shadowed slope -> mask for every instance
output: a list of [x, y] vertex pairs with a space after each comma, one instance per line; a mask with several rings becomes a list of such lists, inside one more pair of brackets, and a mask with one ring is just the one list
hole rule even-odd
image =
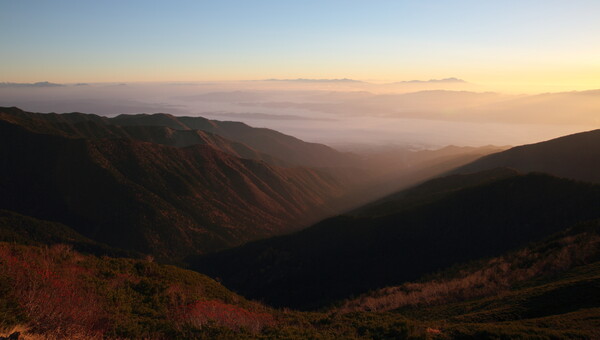
[[600, 129], [566, 136], [539, 143], [515, 147], [505, 151], [489, 155], [457, 169], [453, 173], [466, 173], [501, 167], [510, 167], [524, 172], [535, 171], [549, 173], [557, 176], [593, 182], [600, 182]]
[[303, 168], [278, 168], [259, 162], [234, 157], [208, 146], [197, 145], [185, 148], [176, 148], [131, 140], [115, 139], [85, 140], [33, 133], [19, 126], [1, 120], [0, 125], [0, 189], [0, 207], [37, 217], [62, 222], [91, 238], [111, 245], [171, 258], [231, 246], [249, 240], [292, 230], [331, 213], [327, 204], [331, 198], [340, 195], [342, 188], [334, 179], [317, 171]]
[[498, 180], [514, 176], [519, 174], [516, 170], [505, 168], [497, 168], [477, 173], [464, 175], [453, 175], [435, 178], [416, 186], [393, 194], [378, 200], [353, 211], [347, 214], [352, 215], [368, 217], [382, 216], [407, 210], [432, 202], [452, 193], [465, 188], [488, 183]]
[[[406, 210], [392, 209], [390, 215], [356, 218], [345, 216], [329, 219], [298, 233], [254, 243], [197, 259], [196, 266], [198, 270], [223, 279], [226, 285], [254, 298], [260, 298], [275, 305], [307, 308], [319, 306], [336, 299], [378, 288], [404, 282], [458, 263], [488, 256], [494, 256], [568, 227], [576, 222], [600, 217], [600, 187], [539, 174], [513, 176], [460, 190]], [[465, 182], [458, 177], [460, 187]]]
[[[406, 283], [400, 286], [388, 287], [368, 293], [356, 299], [345, 301], [338, 310], [342, 312], [359, 311], [385, 311], [403, 308], [405, 312], [425, 318], [432, 316], [427, 307], [445, 305], [480, 298], [490, 297], [506, 293], [512, 289], [522, 288], [523, 282], [534, 280], [538, 282], [552, 281], [560, 274], [573, 268], [600, 260], [600, 220], [594, 220], [582, 223], [537, 242], [532, 243], [516, 251], [509, 252], [498, 257], [482, 259], [455, 266], [424, 278], [419, 281]], [[565, 304], [564, 308], [574, 310], [578, 307], [571, 301], [560, 302]], [[600, 305], [600, 301], [596, 301], [595, 305]]]
[[[0, 108], [0, 119], [20, 125], [34, 132], [58, 135], [76, 138], [101, 139], [130, 139], [177, 147], [184, 147], [194, 145], [207, 145], [241, 158], [261, 160], [274, 165], [286, 165], [286, 163], [274, 157], [258, 151], [242, 143], [232, 141], [218, 135], [200, 130], [194, 130], [175, 124], [169, 124], [172, 120], [164, 121], [162, 125], [130, 125], [122, 126], [115, 124], [108, 118], [92, 114], [74, 113], [57, 114], [53, 113], [45, 114], [27, 112], [14, 108]], [[164, 117], [175, 117], [164, 115]]]
[[256, 150], [268, 154], [292, 164], [315, 167], [346, 166], [353, 165], [357, 160], [356, 156], [339, 152], [325, 145], [316, 143], [309, 143], [288, 135], [283, 134], [274, 130], [263, 128], [255, 128], [240, 122], [211, 120], [201, 117], [177, 117], [167, 114], [140, 114], [136, 115], [122, 115], [110, 119], [111, 122], [122, 126], [135, 125], [141, 126], [146, 125], [154, 125], [170, 127], [176, 129], [183, 129], [200, 130], [219, 135], [228, 139], [245, 144]]

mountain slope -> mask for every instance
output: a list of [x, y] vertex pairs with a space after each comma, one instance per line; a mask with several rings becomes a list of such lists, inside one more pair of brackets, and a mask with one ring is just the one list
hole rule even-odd
[[483, 184], [518, 175], [517, 170], [506, 168], [497, 168], [470, 174], [459, 174], [435, 178], [411, 188], [389, 195], [374, 202], [368, 204], [348, 213], [349, 215], [370, 217], [381, 216], [406, 210], [435, 201], [447, 195], [465, 188]]
[[[368, 173], [372, 175], [373, 179], [367, 185], [363, 195], [367, 199], [362, 201], [362, 206], [397, 192], [408, 188], [429, 179], [437, 177], [480, 158], [485, 155], [502, 150], [504, 148], [491, 146], [477, 147], [462, 147], [448, 146], [437, 150], [425, 150], [393, 149], [388, 151], [369, 153], [365, 154], [363, 164]], [[362, 179], [369, 178], [363, 175]]]
[[161, 265], [143, 260], [121, 259], [91, 256], [78, 253], [63, 245], [47, 247], [18, 246], [0, 242], [0, 332], [19, 324], [38, 338], [73, 339], [89, 339], [120, 338], [136, 339], [149, 338], [203, 338], [212, 334], [217, 337], [225, 337], [235, 331], [248, 336], [276, 323], [272, 310], [234, 294], [218, 283], [201, 274], [171, 266]]
[[494, 256], [561, 230], [577, 222], [600, 217], [600, 186], [575, 182], [540, 174], [518, 175], [463, 189], [410, 209], [375, 217], [357, 217], [342, 216], [326, 220], [299, 233], [261, 241], [196, 259], [195, 268], [210, 275], [221, 278], [226, 285], [253, 298], [259, 298], [276, 305], [308, 308], [322, 305], [333, 300], [374, 289], [404, 282], [458, 263], [489, 256]]
[[76, 232], [71, 228], [63, 224], [41, 220], [26, 216], [10, 211], [4, 210], [0, 210], [0, 242], [4, 242], [16, 244], [43, 246], [49, 246], [58, 244], [67, 245], [78, 251], [99, 255], [126, 257], [141, 257], [140, 253], [112, 248], [104, 244], [99, 243], [87, 238]]
[[533, 284], [552, 282], [560, 275], [579, 266], [591, 264], [600, 260], [600, 219], [582, 223], [544, 239], [498, 257], [482, 259], [459, 265], [425, 277], [418, 281], [406, 283], [400, 286], [386, 288], [368, 293], [356, 299], [345, 301], [338, 310], [343, 312], [358, 311], [382, 311], [402, 309], [404, 312], [421, 317], [431, 317], [427, 307], [446, 305], [469, 300], [494, 296], [522, 288], [525, 281], [537, 281]]
[[148, 142], [177, 147], [184, 147], [194, 145], [207, 145], [241, 158], [261, 160], [274, 165], [286, 165], [286, 163], [274, 157], [258, 151], [242, 143], [234, 142], [218, 135], [200, 130], [193, 130], [183, 126], [171, 124], [167, 121], [164, 125], [130, 125], [122, 126], [115, 124], [108, 118], [90, 114], [77, 113], [55, 114], [45, 114], [26, 112], [16, 108], [0, 108], [0, 119], [22, 126], [33, 132], [52, 134], [75, 138], [100, 139], [104, 138], [113, 139], [129, 139]]
[[592, 182], [600, 182], [600, 129], [566, 136], [543, 142], [515, 147], [505, 151], [489, 155], [457, 169], [452, 173], [466, 173], [501, 167], [510, 167], [524, 172], [535, 171], [549, 173], [557, 176]]
[[226, 138], [230, 140], [245, 144], [258, 151], [268, 154], [292, 164], [314, 167], [349, 166], [356, 162], [356, 157], [350, 154], [344, 154], [322, 144], [305, 142], [301, 140], [270, 129], [252, 127], [240, 122], [211, 120], [200, 117], [177, 117], [166, 114], [140, 114], [136, 115], [121, 115], [110, 119], [111, 123], [123, 126], [135, 125], [140, 126], [149, 125], [164, 126], [180, 130], [186, 129], [206, 131]]
[[[0, 336], [7, 336], [17, 330], [24, 339], [44, 337], [65, 339], [70, 338], [101, 339], [110, 338], [243, 339], [395, 339], [511, 338], [562, 339], [595, 339], [599, 325], [598, 291], [600, 280], [600, 268], [596, 258], [582, 258], [581, 246], [595, 246], [586, 240], [598, 241], [598, 231], [590, 238], [581, 237], [587, 230], [578, 230], [540, 244], [518, 264], [521, 271], [544, 261], [535, 254], [557, 255], [559, 266], [564, 259], [559, 254], [576, 245], [575, 255], [566, 258], [584, 260], [551, 275], [523, 282], [509, 290], [478, 299], [425, 306], [388, 312], [357, 312], [347, 313], [334, 310], [306, 313], [288, 310], [276, 310], [248, 300], [232, 292], [204, 275], [172, 266], [161, 265], [150, 261], [90, 256], [76, 252], [65, 246], [37, 247], [0, 243]], [[596, 247], [588, 249], [588, 253], [599, 254]], [[488, 268], [478, 263], [479, 269], [487, 272]], [[490, 261], [491, 266], [502, 264]]]
[[331, 213], [328, 202], [343, 191], [342, 185], [326, 174], [306, 168], [278, 168], [256, 161], [237, 158], [207, 146], [197, 145], [185, 148], [176, 148], [132, 140], [116, 139], [86, 140], [34, 133], [20, 126], [0, 120], [0, 207], [35, 217], [63, 223], [92, 239], [114, 246], [153, 254], [160, 257], [174, 259], [186, 255], [228, 247], [249, 240], [292, 230]]
[[400, 310], [397, 314], [424, 321], [443, 334], [442, 339], [471, 338], [498, 339], [598, 339], [600, 325], [600, 263], [596, 261], [591, 263], [581, 265], [563, 273], [542, 279], [534, 279], [524, 282], [509, 290], [483, 298], [409, 310]]
[[476, 148], [451, 146], [436, 150], [409, 151], [405, 150], [392, 150], [361, 155], [340, 152], [320, 144], [308, 143], [272, 130], [253, 128], [239, 122], [224, 122], [209, 120], [199, 117], [178, 117], [166, 114], [121, 115], [113, 118], [81, 113], [49, 114], [26, 112], [14, 107], [0, 108], [0, 119], [23, 127], [32, 132], [57, 135], [73, 138], [98, 139], [124, 139], [148, 142], [177, 147], [183, 147], [195, 145], [207, 145], [237, 157], [264, 161], [272, 165], [288, 167], [296, 165], [313, 166], [327, 172], [349, 188], [348, 194], [339, 204], [344, 210], [365, 204], [382, 196], [451, 170], [500, 149], [492, 146]]

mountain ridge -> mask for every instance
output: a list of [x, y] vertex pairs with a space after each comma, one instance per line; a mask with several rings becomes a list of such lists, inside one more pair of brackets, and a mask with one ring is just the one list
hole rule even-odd
[[[256, 128], [240, 122], [211, 120], [202, 117], [176, 116], [166, 113], [144, 114], [125, 114], [112, 117], [107, 117], [77, 112], [60, 114], [52, 113], [35, 113], [27, 112], [15, 107], [0, 107], [1, 118], [29, 127], [35, 131], [85, 138], [130, 138], [179, 147], [197, 144], [209, 144], [228, 152], [235, 150], [234, 155], [243, 157], [268, 161], [272, 164], [286, 166], [332, 167], [345, 166], [354, 166], [358, 159], [354, 154], [340, 152], [323, 144], [306, 142], [294, 137], [266, 128]], [[166, 135], [170, 132], [173, 137], [152, 135], [152, 131]]]
[[515, 147], [501, 152], [485, 156], [471, 163], [455, 169], [450, 173], [464, 173], [475, 172], [498, 167], [509, 167], [526, 172], [535, 171], [549, 173], [557, 176], [596, 183], [600, 182], [600, 129], [565, 136], [542, 142]]
[[234, 245], [253, 238], [267, 236], [299, 227], [311, 220], [332, 212], [325, 202], [343, 193], [343, 187], [327, 174], [308, 168], [281, 168], [252, 160], [237, 158], [208, 146], [196, 145], [183, 148], [178, 148], [126, 139], [101, 139], [93, 140], [33, 133], [20, 126], [0, 120], [0, 152], [2, 159], [0, 185], [3, 189], [0, 207], [35, 217], [62, 222], [87, 236], [113, 246], [131, 249], [169, 258]]

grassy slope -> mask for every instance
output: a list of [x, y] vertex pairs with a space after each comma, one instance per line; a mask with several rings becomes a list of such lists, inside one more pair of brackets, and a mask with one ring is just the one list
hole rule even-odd
[[460, 265], [425, 278], [421, 281], [372, 292], [358, 299], [347, 301], [335, 310], [342, 313], [361, 310], [392, 310], [416, 322], [421, 321], [421, 326], [441, 331], [435, 336], [441, 338], [524, 338], [529, 339], [594, 338], [599, 335], [600, 321], [600, 220], [581, 224], [536, 243], [497, 258], [484, 259]]
[[[600, 326], [599, 290], [600, 278], [600, 263], [596, 262], [578, 267], [548, 279], [523, 282], [513, 289], [494, 296], [461, 302], [387, 312], [320, 313], [275, 310], [244, 299], [205, 276], [194, 272], [141, 260], [121, 259], [83, 255], [60, 246], [45, 248], [0, 244], [1, 289], [0, 320], [4, 329], [20, 324], [31, 330], [49, 336], [96, 338], [104, 337], [206, 339], [426, 339], [469, 338], [492, 339], [593, 339]], [[27, 275], [17, 269], [19, 265], [27, 267]], [[23, 263], [13, 259], [27, 259]]]
[[[491, 339], [512, 338], [535, 339], [594, 338], [600, 323], [600, 264], [597, 238], [584, 236], [599, 235], [597, 223], [577, 227], [530, 246], [526, 258], [521, 251], [505, 255], [506, 259], [512, 259], [515, 271], [540, 266], [534, 259], [546, 257], [556, 265], [547, 267], [548, 275], [514, 283], [510, 288], [469, 300], [408, 307], [386, 312], [355, 311], [346, 313], [338, 309], [324, 312], [302, 312], [274, 309], [247, 300], [202, 274], [145, 260], [91, 256], [76, 252], [65, 246], [23, 246], [15, 244], [18, 240], [32, 242], [20, 237], [12, 243], [0, 243], [0, 325], [7, 330], [18, 324], [47, 336], [95, 338], [107, 337], [205, 339], [393, 339], [472, 338]], [[27, 226], [32, 223], [40, 228], [50, 227], [38, 241], [64, 239], [86, 241], [60, 226], [3, 211], [2, 230], [11, 223], [17, 235], [25, 235], [19, 229], [34, 230]], [[488, 270], [493, 260], [482, 260], [460, 266], [426, 279], [424, 283], [460, 276], [467, 272]], [[564, 268], [561, 254], [588, 247], [585, 257], [576, 257]]]
[[400, 310], [399, 313], [409, 318], [421, 320], [433, 328], [440, 329], [445, 337], [454, 338], [470, 338], [475, 337], [489, 339], [511, 338], [536, 339], [586, 338], [597, 338], [600, 334], [600, 262], [596, 262], [578, 267], [551, 279], [529, 281], [511, 290], [491, 297], [409, 310]]

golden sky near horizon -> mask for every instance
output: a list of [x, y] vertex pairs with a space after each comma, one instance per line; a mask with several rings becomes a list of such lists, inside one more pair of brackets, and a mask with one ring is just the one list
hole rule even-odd
[[300, 3], [262, 0], [254, 2], [228, 0], [216, 2], [179, 1], [172, 2], [112, 1], [100, 2], [58, 1], [0, 2], [0, 42], [4, 47], [0, 52], [0, 82], [31, 82], [48, 81], [57, 83], [108, 82], [235, 81], [276, 78], [285, 79], [303, 78], [324, 79], [348, 78], [378, 83], [418, 79], [423, 80], [456, 77], [477, 85], [481, 90], [517, 93], [551, 92], [600, 88], [600, 3], [593, 1], [508, 1], [504, 2], [458, 1], [454, 2], [438, 1], [309, 1]]

